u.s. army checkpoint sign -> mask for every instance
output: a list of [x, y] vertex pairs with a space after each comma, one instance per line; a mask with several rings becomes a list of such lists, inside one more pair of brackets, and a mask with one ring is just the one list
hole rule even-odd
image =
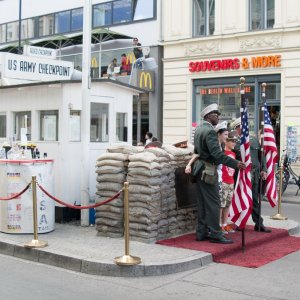
[[4, 59], [4, 71], [3, 69], [4, 77], [9, 78], [30, 80], [35, 81], [45, 81], [66, 80], [70, 80], [74, 69], [74, 65], [73, 62], [45, 59], [7, 53]]

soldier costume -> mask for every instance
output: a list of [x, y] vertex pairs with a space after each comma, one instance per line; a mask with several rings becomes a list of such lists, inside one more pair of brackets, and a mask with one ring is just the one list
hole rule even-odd
[[[263, 225], [263, 219], [260, 215], [259, 210], [259, 194], [260, 176], [261, 170], [260, 157], [261, 149], [260, 144], [257, 138], [252, 136], [250, 139], [250, 153], [252, 165], [251, 173], [252, 191], [252, 198], [253, 202], [252, 213], [252, 219], [255, 224], [254, 228], [257, 232], [260, 226], [260, 231], [265, 232], [272, 232]], [[234, 150], [237, 159], [241, 159], [240, 148], [240, 140], [239, 137]], [[241, 117], [232, 122], [231, 126], [235, 131], [241, 124]], [[265, 159], [263, 157], [262, 171], [266, 171]]]
[[[197, 198], [198, 222], [196, 232], [197, 240], [200, 241], [208, 239], [208, 232], [210, 233], [209, 238], [211, 242], [228, 244], [233, 242], [232, 241], [224, 237], [219, 224], [220, 210], [220, 199], [218, 189], [218, 184], [216, 168], [217, 164], [223, 164], [233, 168], [244, 168], [244, 164], [227, 156], [221, 151], [219, 141], [213, 125], [217, 125], [219, 113], [217, 104], [211, 104], [201, 112], [201, 117], [204, 118], [203, 124], [199, 125], [196, 129], [194, 139], [195, 153], [199, 155], [193, 166], [193, 175], [196, 176], [196, 181], [198, 192]], [[210, 184], [204, 181], [203, 173], [209, 168], [207, 162], [213, 165], [215, 169], [216, 178], [215, 182]], [[216, 120], [211, 120], [216, 117]]]

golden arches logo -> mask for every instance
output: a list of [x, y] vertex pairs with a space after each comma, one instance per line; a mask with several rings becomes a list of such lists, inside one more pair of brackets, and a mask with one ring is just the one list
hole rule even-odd
[[129, 63], [131, 64], [136, 61], [135, 57], [133, 52], [132, 52], [126, 55], [126, 64], [130, 64]]
[[152, 89], [152, 80], [150, 74], [151, 73], [146, 72], [142, 71], [144, 72], [141, 72], [140, 76], [139, 85], [140, 88], [148, 88], [148, 80], [149, 82], [149, 89]]
[[93, 56], [91, 63], [91, 67], [94, 68], [98, 68], [98, 63], [96, 58], [94, 57]]

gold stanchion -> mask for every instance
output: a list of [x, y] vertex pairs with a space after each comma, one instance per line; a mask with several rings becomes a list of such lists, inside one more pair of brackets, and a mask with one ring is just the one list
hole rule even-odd
[[38, 236], [37, 219], [37, 202], [36, 183], [36, 176], [32, 176], [32, 190], [33, 208], [33, 219], [34, 235], [34, 239], [24, 245], [24, 247], [31, 248], [42, 248], [47, 246], [48, 244], [48, 243], [44, 241], [38, 240]]
[[280, 174], [279, 181], [279, 186], [278, 207], [278, 213], [271, 217], [271, 219], [276, 220], [287, 220], [287, 217], [281, 215], [281, 208], [282, 192], [282, 183], [283, 171], [282, 162], [281, 165], [279, 169], [279, 176]]
[[129, 183], [125, 181], [124, 186], [124, 227], [125, 247], [125, 255], [118, 257], [115, 258], [114, 261], [117, 265], [125, 265], [129, 266], [134, 265], [141, 263], [141, 259], [138, 257], [133, 256], [129, 255], [129, 208], [128, 189]]

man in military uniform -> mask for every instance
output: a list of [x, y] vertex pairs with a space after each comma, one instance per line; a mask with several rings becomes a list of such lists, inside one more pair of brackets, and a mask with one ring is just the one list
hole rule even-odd
[[[263, 224], [263, 219], [259, 212], [259, 193], [260, 177], [265, 181], [267, 175], [266, 171], [265, 160], [263, 157], [263, 167], [261, 171], [260, 157], [261, 153], [261, 149], [260, 144], [257, 138], [251, 135], [250, 140], [250, 153], [252, 165], [251, 173], [252, 191], [252, 198], [253, 202], [252, 213], [252, 219], [255, 224], [254, 229], [256, 231], [260, 230], [260, 232], [270, 233], [272, 231], [266, 228]], [[242, 135], [241, 134], [241, 118], [236, 118], [231, 124], [231, 128], [237, 132], [238, 136]], [[234, 150], [237, 159], [241, 159], [240, 148], [240, 141], [239, 139]]]
[[[197, 198], [198, 220], [196, 235], [197, 241], [209, 240], [214, 243], [231, 244], [232, 240], [225, 238], [222, 232], [219, 224], [220, 212], [220, 199], [216, 168], [218, 164], [223, 164], [232, 168], [245, 169], [245, 164], [230, 157], [225, 155], [221, 150], [217, 135], [213, 127], [218, 124], [220, 112], [218, 110], [218, 104], [211, 104], [202, 111], [200, 115], [204, 119], [203, 123], [196, 128], [194, 139], [195, 153], [199, 155], [198, 159], [193, 163], [193, 175], [196, 176], [196, 181], [198, 192]], [[209, 183], [205, 176], [208, 171], [210, 165], [214, 168], [215, 180]]]

